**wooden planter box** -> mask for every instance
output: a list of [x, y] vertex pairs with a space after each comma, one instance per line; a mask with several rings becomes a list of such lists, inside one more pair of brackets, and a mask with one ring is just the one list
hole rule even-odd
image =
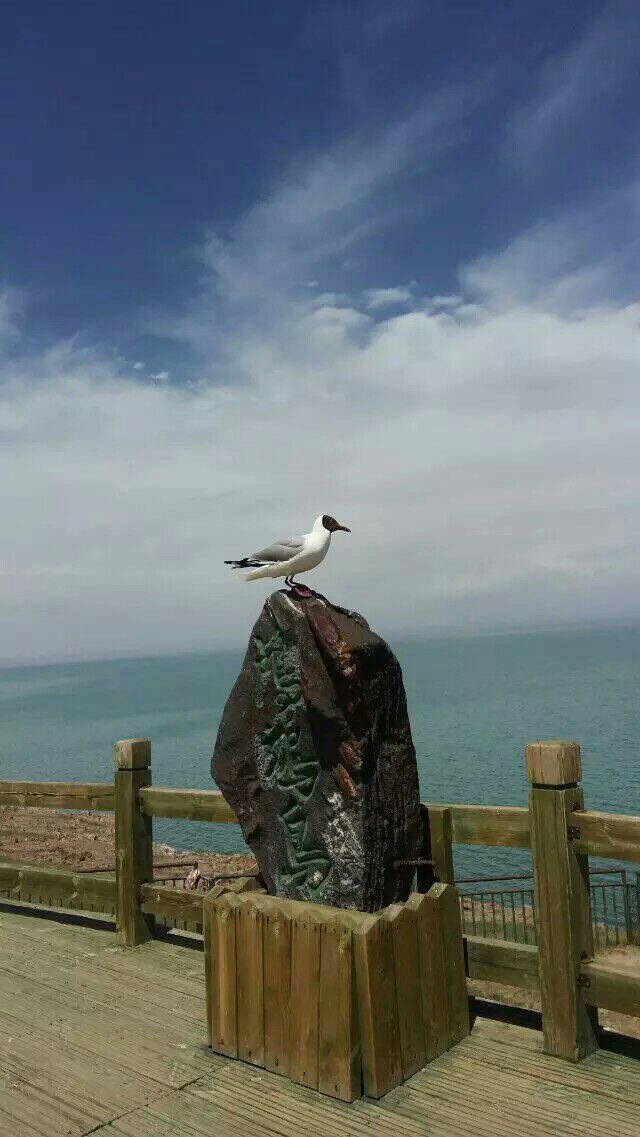
[[272, 897], [260, 892], [208, 894], [204, 902], [204, 929], [207, 976], [207, 1019], [210, 1045], [214, 1051], [281, 1074], [298, 1083], [349, 1102], [363, 1094], [379, 1099], [469, 1033], [469, 1014], [458, 896], [452, 885], [434, 884], [427, 894], [412, 894], [405, 904], [397, 904], [372, 915]]

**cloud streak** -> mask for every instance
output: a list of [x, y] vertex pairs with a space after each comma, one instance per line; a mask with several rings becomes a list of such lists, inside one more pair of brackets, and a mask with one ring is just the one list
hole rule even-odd
[[601, 102], [621, 86], [640, 59], [637, 31], [637, 9], [634, 2], [610, 3], [587, 27], [580, 38], [563, 51], [549, 58], [541, 70], [532, 96], [509, 117], [504, 143], [504, 153], [529, 170], [554, 145], [566, 138], [567, 132]]
[[[508, 245], [460, 268], [460, 292], [433, 296], [425, 286], [375, 282], [356, 293], [344, 291], [343, 257], [367, 249], [367, 236], [393, 214], [397, 172], [436, 164], [465, 120], [467, 99], [450, 91], [387, 130], [295, 165], [223, 238], [209, 236], [201, 248], [202, 286], [183, 315], [157, 320], [163, 335], [179, 339], [203, 360], [200, 372], [185, 386], [118, 369], [111, 357], [71, 341], [0, 367], [0, 435], [3, 485], [0, 524], [5, 535], [0, 607], [4, 661], [217, 647], [243, 642], [266, 589], [234, 581], [221, 562], [289, 531], [301, 531], [322, 511], [332, 512], [354, 529], [313, 576], [319, 588], [346, 605], [362, 608], [375, 625], [392, 636], [451, 627], [474, 629], [636, 614], [640, 519], [637, 501], [640, 334], [640, 307], [610, 285], [624, 253], [612, 245], [611, 201], [585, 215], [570, 212], [518, 234]], [[14, 336], [17, 321], [0, 307], [0, 332]]]

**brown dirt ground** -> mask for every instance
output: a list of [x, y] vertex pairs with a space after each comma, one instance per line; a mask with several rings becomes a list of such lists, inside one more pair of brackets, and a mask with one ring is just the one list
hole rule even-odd
[[[79, 871], [114, 870], [114, 817], [112, 813], [96, 813], [77, 811], [68, 813], [50, 809], [0, 806], [0, 859], [34, 865], [50, 865]], [[254, 858], [250, 855], [227, 853], [183, 852], [161, 843], [154, 843], [154, 863], [179, 860], [190, 866], [197, 861], [200, 872], [206, 876], [229, 872], [253, 871], [256, 867]], [[164, 875], [171, 875], [167, 869]]]

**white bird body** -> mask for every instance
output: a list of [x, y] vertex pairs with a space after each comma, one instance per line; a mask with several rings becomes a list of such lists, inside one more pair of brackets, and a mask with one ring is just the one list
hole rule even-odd
[[258, 579], [283, 577], [290, 578], [299, 573], [308, 571], [318, 566], [326, 556], [331, 543], [332, 533], [337, 530], [351, 531], [334, 520], [331, 516], [324, 514], [317, 517], [310, 532], [302, 535], [279, 540], [270, 546], [248, 557], [235, 561], [224, 562], [236, 568], [250, 568], [242, 579], [249, 581]]

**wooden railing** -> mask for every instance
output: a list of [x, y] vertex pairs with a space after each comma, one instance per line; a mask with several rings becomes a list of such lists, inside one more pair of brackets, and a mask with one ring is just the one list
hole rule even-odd
[[[435, 861], [439, 880], [454, 884], [453, 844], [530, 848], [532, 853], [537, 944], [504, 942], [473, 935], [465, 935], [467, 977], [541, 992], [546, 1050], [575, 1060], [595, 1048], [595, 1007], [640, 1016], [640, 970], [620, 969], [607, 960], [593, 960], [593, 940], [589, 914], [588, 855], [640, 863], [640, 817], [585, 810], [580, 784], [581, 766], [577, 743], [533, 743], [526, 748], [527, 775], [530, 785], [528, 807], [428, 803], [424, 807], [427, 855]], [[109, 876], [6, 863], [0, 864], [0, 893], [10, 897], [116, 913], [118, 934], [125, 945], [141, 944], [153, 934], [155, 919], [201, 923], [203, 895], [153, 882], [152, 817], [176, 818], [215, 823], [235, 823], [235, 815], [219, 792], [151, 786], [151, 748], [148, 740], [126, 740], [115, 744], [115, 783], [0, 782], [0, 804], [70, 809], [115, 810], [116, 823], [116, 873]]]

